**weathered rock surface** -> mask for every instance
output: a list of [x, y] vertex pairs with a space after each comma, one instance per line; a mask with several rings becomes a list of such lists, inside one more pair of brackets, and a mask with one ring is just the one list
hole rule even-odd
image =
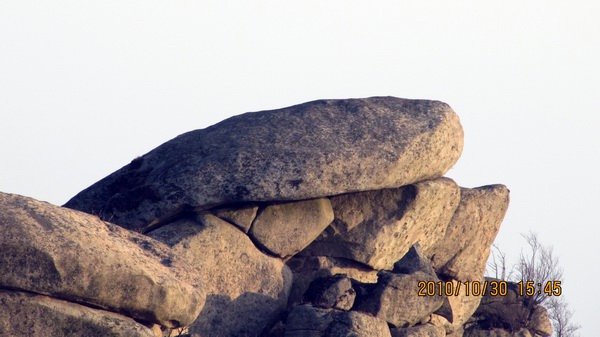
[[463, 335], [465, 337], [532, 337], [531, 333], [526, 329], [522, 329], [516, 332], [512, 333], [506, 330], [500, 329], [492, 329], [488, 330], [476, 328], [466, 329]]
[[118, 314], [40, 295], [35, 295], [28, 293], [0, 290], [0, 336], [33, 336], [56, 337], [156, 337], [152, 330], [145, 326], [138, 323], [132, 319]]
[[66, 207], [111, 217], [113, 222], [130, 229], [142, 231], [158, 222], [167, 223], [171, 216], [187, 209], [204, 209], [223, 204], [253, 201], [276, 201], [308, 199], [359, 191], [393, 188], [441, 176], [454, 165], [461, 153], [463, 145], [463, 131], [458, 117], [447, 104], [436, 101], [403, 99], [392, 97], [374, 97], [365, 99], [319, 100], [277, 110], [248, 113], [232, 117], [208, 128], [189, 132], [167, 142], [83, 191], [66, 203]]
[[428, 281], [437, 282], [440, 280], [436, 277], [419, 271], [412, 274], [398, 274], [382, 271], [379, 275], [378, 283], [373, 285], [366, 284], [360, 289], [355, 288], [357, 295], [353, 309], [371, 314], [399, 328], [412, 326], [428, 317], [442, 305], [444, 298], [438, 294], [431, 296], [418, 296], [419, 286], [419, 281], [430, 282]]
[[391, 328], [390, 331], [392, 337], [446, 337], [446, 331], [442, 328], [429, 324], [424, 324], [408, 328]]
[[327, 309], [317, 308], [307, 305], [301, 305], [294, 308], [289, 315], [286, 328], [285, 337], [371, 337], [375, 336], [382, 337], [391, 337], [389, 329], [386, 322], [375, 317], [354, 311], [349, 312], [332, 309]]
[[313, 281], [304, 295], [304, 302], [316, 307], [328, 309], [332, 308], [347, 311], [351, 309], [354, 303], [356, 293], [352, 286], [351, 280], [344, 275], [337, 275], [320, 278]]
[[244, 233], [248, 233], [253, 222], [256, 216], [258, 209], [258, 205], [251, 203], [250, 204], [246, 204], [234, 206], [222, 207], [212, 210], [211, 213], [212, 213], [220, 218], [233, 224], [240, 228]]
[[481, 301], [482, 296], [474, 296], [470, 293], [467, 297], [467, 290], [464, 284], [455, 280], [448, 280], [444, 282], [451, 282], [453, 291], [457, 289], [459, 290], [451, 296], [447, 296], [444, 300], [442, 307], [436, 311], [436, 315], [432, 315], [432, 324], [442, 327], [446, 330], [447, 333], [451, 333], [460, 330], [461, 328], [477, 309]]
[[333, 221], [334, 216], [330, 201], [326, 198], [320, 198], [295, 202], [279, 203], [269, 205], [260, 210], [251, 227], [249, 234], [252, 238], [268, 251], [280, 257], [285, 257], [292, 256], [306, 247]]
[[318, 255], [340, 257], [356, 260], [379, 270], [392, 270], [394, 265], [409, 249], [414, 244], [418, 242], [424, 250], [430, 248], [443, 236], [459, 202], [459, 188], [453, 180], [446, 178], [423, 181], [396, 189], [387, 189], [349, 194], [331, 197], [331, 202], [335, 216], [333, 223], [309, 246], [300, 254], [305, 255]]
[[322, 256], [295, 256], [286, 262], [294, 274], [294, 280], [288, 303], [290, 305], [300, 303], [304, 294], [313, 280], [324, 277], [340, 274], [364, 283], [376, 283], [378, 278], [376, 271], [364, 265], [354, 261], [346, 259]]
[[430, 275], [436, 275], [433, 267], [430, 260], [423, 254], [420, 244], [416, 242], [409, 250], [401, 259], [394, 264], [393, 272], [399, 274], [411, 274], [420, 271]]
[[190, 328], [193, 337], [216, 336], [257, 336], [270, 324], [272, 319], [285, 309], [292, 281], [292, 274], [288, 267], [279, 259], [268, 256], [258, 250], [247, 236], [239, 229], [211, 214], [204, 214], [195, 219], [183, 219], [150, 232], [150, 236], [169, 245], [177, 253], [183, 256], [193, 264], [193, 269], [201, 276], [206, 294], [206, 303], [198, 318]]
[[529, 330], [541, 336], [552, 336], [553, 331], [552, 323], [549, 317], [549, 314], [547, 309], [541, 306], [537, 306], [530, 315], [530, 319], [528, 325], [528, 330]]
[[450, 223], [447, 227], [444, 238], [431, 247], [424, 247], [425, 254], [430, 257], [437, 272], [448, 277], [461, 281], [479, 281], [484, 273], [491, 246], [495, 238], [508, 207], [509, 201], [509, 191], [504, 185], [491, 185], [473, 189], [461, 188], [460, 203]]
[[94, 216], [16, 195], [0, 193], [0, 271], [0, 286], [42, 294], [70, 301], [83, 303], [121, 313], [136, 319], [148, 322], [155, 322], [167, 327], [190, 324], [195, 319], [202, 308], [204, 298], [200, 291], [201, 285], [195, 274], [189, 273], [190, 265], [176, 256], [166, 245], [147, 237], [102, 221]]

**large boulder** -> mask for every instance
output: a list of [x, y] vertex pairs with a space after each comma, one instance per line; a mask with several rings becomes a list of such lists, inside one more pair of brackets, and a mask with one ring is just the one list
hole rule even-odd
[[92, 215], [52, 205], [22, 196], [0, 193], [0, 283], [0, 287], [42, 294], [73, 302], [82, 303], [127, 315], [140, 321], [155, 322], [166, 327], [175, 327], [193, 322], [202, 308], [204, 301], [203, 295], [199, 290], [202, 285], [196, 275], [190, 272], [191, 266], [174, 254], [168, 246], [150, 238], [103, 221]]
[[369, 315], [354, 311], [349, 312], [332, 309], [315, 308], [309, 305], [301, 305], [296, 307], [289, 313], [284, 337], [391, 337], [388, 326], [385, 321]]
[[433, 266], [439, 274], [460, 281], [481, 281], [485, 269], [491, 246], [497, 234], [509, 204], [509, 190], [503, 185], [491, 185], [473, 189], [461, 188], [460, 193], [460, 203], [452, 219], [448, 225], [444, 237], [431, 247], [424, 247], [425, 254], [432, 259]]
[[236, 227], [211, 214], [201, 214], [195, 218], [185, 218], [164, 226], [149, 233], [150, 236], [167, 244], [178, 254], [184, 257], [193, 264], [193, 270], [200, 275], [206, 294], [206, 303], [198, 318], [189, 328], [193, 337], [220, 336], [258, 336], [286, 307], [292, 281], [292, 273], [282, 260], [266, 255], [256, 248], [248, 236]]
[[368, 265], [379, 270], [392, 270], [395, 264], [415, 243], [419, 243], [423, 250], [432, 247], [444, 234], [458, 204], [460, 196], [459, 189], [455, 182], [447, 178], [440, 178], [420, 182], [395, 189], [387, 189], [334, 196], [330, 198], [335, 216], [333, 223], [310, 245], [300, 254], [304, 255], [327, 256], [348, 258]]
[[248, 113], [233, 117], [205, 129], [192, 131], [181, 135], [133, 161], [75, 196], [64, 206], [112, 218], [113, 222], [130, 229], [144, 231], [156, 224], [170, 222], [173, 216], [188, 209], [206, 209], [218, 205], [251, 201], [300, 200], [360, 191], [399, 187], [419, 181], [440, 177], [454, 165], [461, 153], [463, 145], [463, 131], [458, 117], [447, 104], [436, 101], [403, 99], [392, 97], [374, 97], [362, 99], [319, 100], [277, 110]]
[[151, 329], [127, 317], [115, 313], [89, 307], [45, 296], [28, 293], [7, 291], [0, 289], [0, 336], [33, 336], [56, 337], [152, 337], [156, 336]]
[[331, 223], [334, 217], [333, 211], [330, 203], [327, 198], [315, 199], [293, 202], [271, 204], [261, 209], [255, 219], [248, 233], [262, 248], [273, 254], [283, 258], [292, 256], [306, 247]]

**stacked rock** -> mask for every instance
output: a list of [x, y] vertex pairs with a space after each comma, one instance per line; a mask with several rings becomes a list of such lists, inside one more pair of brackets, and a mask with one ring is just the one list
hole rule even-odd
[[[161, 145], [76, 195], [62, 208], [15, 196], [3, 196], [0, 226], [13, 228], [15, 235], [0, 240], [4, 253], [0, 265], [11, 271], [0, 277], [3, 300], [18, 311], [24, 297], [37, 308], [48, 308], [39, 301], [69, 301], [69, 305], [120, 317], [147, 335], [187, 324], [190, 336], [462, 336], [466, 324], [478, 307], [482, 297], [469, 295], [464, 283], [484, 282], [483, 276], [489, 251], [508, 206], [509, 190], [502, 184], [471, 189], [462, 187], [443, 175], [457, 162], [463, 148], [463, 131], [458, 117], [446, 103], [374, 96], [366, 99], [320, 100], [277, 110], [241, 114], [202, 130], [191, 131]], [[59, 319], [50, 322], [32, 314], [26, 318], [46, 327], [45, 336], [63, 336]], [[457, 291], [418, 294], [431, 284], [449, 287]], [[113, 336], [134, 336], [121, 324], [122, 331], [110, 330]], [[0, 308], [0, 335], [15, 328], [3, 323]], [[84, 328], [74, 327], [72, 335], [89, 335]], [[46, 240], [33, 241], [41, 232]]]

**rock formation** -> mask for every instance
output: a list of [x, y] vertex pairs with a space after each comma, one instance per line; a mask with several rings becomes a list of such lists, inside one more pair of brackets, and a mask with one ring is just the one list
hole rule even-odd
[[[443, 176], [461, 156], [464, 135], [457, 115], [444, 102], [377, 97], [366, 99], [320, 100], [277, 110], [248, 113], [233, 117], [210, 127], [185, 133], [140, 157], [86, 189], [60, 207], [16, 195], [0, 194], [0, 251], [0, 336], [168, 336], [170, 329], [186, 326], [187, 335], [196, 337], [405, 336], [518, 336], [542, 336], [549, 333], [547, 313], [540, 307], [532, 308], [514, 302], [497, 304], [497, 299], [469, 294], [461, 284], [486, 281], [483, 276], [489, 251], [508, 206], [509, 190], [501, 184], [468, 189]], [[528, 309], [526, 324], [503, 326], [495, 315], [501, 305]]]

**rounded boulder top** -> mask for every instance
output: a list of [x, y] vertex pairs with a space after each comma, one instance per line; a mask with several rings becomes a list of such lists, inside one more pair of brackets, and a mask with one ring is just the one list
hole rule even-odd
[[124, 227], [142, 232], [183, 212], [207, 209], [219, 205], [246, 202], [301, 200], [361, 191], [396, 187], [442, 176], [456, 163], [463, 149], [463, 131], [458, 116], [447, 104], [437, 101], [404, 99], [393, 97], [370, 97], [372, 98], [319, 100], [275, 110], [252, 112], [234, 116], [207, 128], [188, 132], [163, 144], [79, 193], [64, 206], [96, 214]]

